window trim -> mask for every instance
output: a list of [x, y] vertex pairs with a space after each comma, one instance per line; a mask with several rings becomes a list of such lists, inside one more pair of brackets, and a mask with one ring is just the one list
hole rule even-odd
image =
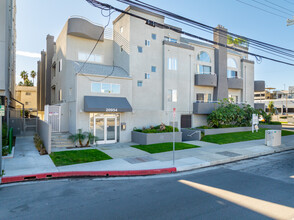
[[143, 53], [143, 47], [141, 46], [137, 46], [137, 49], [138, 53]]
[[[91, 92], [93, 93], [108, 94], [120, 94], [121, 92], [121, 85], [116, 83], [104, 83], [96, 82], [92, 82], [91, 85]], [[102, 84], [105, 84], [110, 86], [109, 91], [111, 92], [103, 92], [102, 88]], [[96, 92], [98, 91], [93, 91], [93, 87], [95, 84], [99, 84], [100, 86], [100, 91]], [[118, 92], [114, 92], [113, 89], [113, 85], [117, 85], [120, 86], [117, 88], [119, 88]]]
[[151, 44], [150, 40], [145, 40], [145, 45], [146, 47], [150, 47], [151, 45]]
[[153, 33], [151, 35], [152, 40], [156, 40], [157, 38], [157, 34]]
[[143, 87], [143, 81], [141, 80], [137, 80], [137, 87]]

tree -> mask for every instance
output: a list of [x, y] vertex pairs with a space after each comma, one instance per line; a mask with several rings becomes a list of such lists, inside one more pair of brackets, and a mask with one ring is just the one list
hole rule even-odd
[[270, 101], [268, 107], [270, 113], [274, 113], [274, 105], [273, 101]]
[[30, 74], [31, 78], [32, 76], [33, 82], [33, 86], [34, 84], [34, 78], [36, 77], [36, 73], [33, 69]]
[[23, 81], [25, 85], [25, 82], [28, 78], [28, 73], [26, 71], [22, 71], [20, 74], [20, 75], [23, 80]]

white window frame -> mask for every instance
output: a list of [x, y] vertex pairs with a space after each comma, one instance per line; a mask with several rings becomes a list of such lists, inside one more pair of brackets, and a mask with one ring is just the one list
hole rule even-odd
[[63, 71], [62, 70], [62, 59], [60, 59], [59, 62], [59, 72]]
[[145, 40], [145, 46], [150, 47], [151, 43], [150, 40]]
[[177, 68], [177, 58], [168, 58], [168, 70], [175, 70], [176, 72]]
[[[144, 87], [143, 86], [143, 81], [142, 80], [138, 80], [137, 83], [137, 87]], [[139, 85], [140, 82], [140, 86]]]
[[[143, 53], [143, 47], [141, 46], [137, 46], [138, 53]], [[141, 52], [140, 50], [141, 48]]]
[[156, 40], [157, 39], [157, 35], [154, 33], [152, 33], [151, 36], [152, 40]]
[[150, 79], [150, 73], [145, 73], [145, 79]]
[[[91, 85], [91, 92], [94, 93], [110, 94], [120, 94], [121, 89], [120, 88], [120, 84], [110, 83], [104, 83], [92, 82]], [[106, 84], [109, 85], [109, 89], [110, 87], [109, 91], [111, 92], [104, 92], [102, 89], [102, 84]], [[96, 92], [97, 91], [93, 91], [93, 85], [96, 85], [94, 84], [99, 84], [100, 86], [100, 91]], [[119, 91], [117, 92], [113, 92], [113, 85], [118, 85], [119, 87]]]

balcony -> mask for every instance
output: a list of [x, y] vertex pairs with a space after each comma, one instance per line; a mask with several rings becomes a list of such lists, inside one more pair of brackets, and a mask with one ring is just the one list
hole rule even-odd
[[209, 114], [217, 108], [218, 104], [217, 102], [196, 102], [194, 103], [193, 104], [193, 114]]
[[228, 78], [227, 80], [228, 84], [228, 88], [231, 89], [243, 89], [243, 80], [242, 78], [234, 77], [232, 78]]
[[195, 86], [205, 86], [216, 87], [217, 85], [217, 75], [215, 74], [195, 74]]

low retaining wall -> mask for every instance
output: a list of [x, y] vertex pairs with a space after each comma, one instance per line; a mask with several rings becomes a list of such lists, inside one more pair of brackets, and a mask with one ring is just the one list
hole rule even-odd
[[201, 140], [201, 132], [200, 130], [188, 129], [184, 129], [186, 128], [182, 129], [181, 128], [182, 134], [182, 141], [188, 141]]
[[197, 129], [199, 130], [205, 133], [203, 134], [205, 135], [211, 135], [227, 133], [239, 132], [252, 131], [252, 127], [234, 127], [232, 128], [223, 128], [207, 129]]
[[44, 121], [40, 120], [38, 120], [37, 132], [43, 142], [44, 145], [48, 154], [52, 153], [51, 152], [51, 125]]
[[277, 130], [282, 130], [282, 125], [267, 125], [261, 124], [260, 123], [259, 128], [263, 128]]
[[[132, 141], [141, 145], [146, 145], [159, 143], [163, 143], [172, 142], [173, 140], [173, 134], [172, 132], [160, 133], [144, 133], [140, 132], [132, 131]], [[175, 132], [175, 142], [182, 142], [182, 132]]]

